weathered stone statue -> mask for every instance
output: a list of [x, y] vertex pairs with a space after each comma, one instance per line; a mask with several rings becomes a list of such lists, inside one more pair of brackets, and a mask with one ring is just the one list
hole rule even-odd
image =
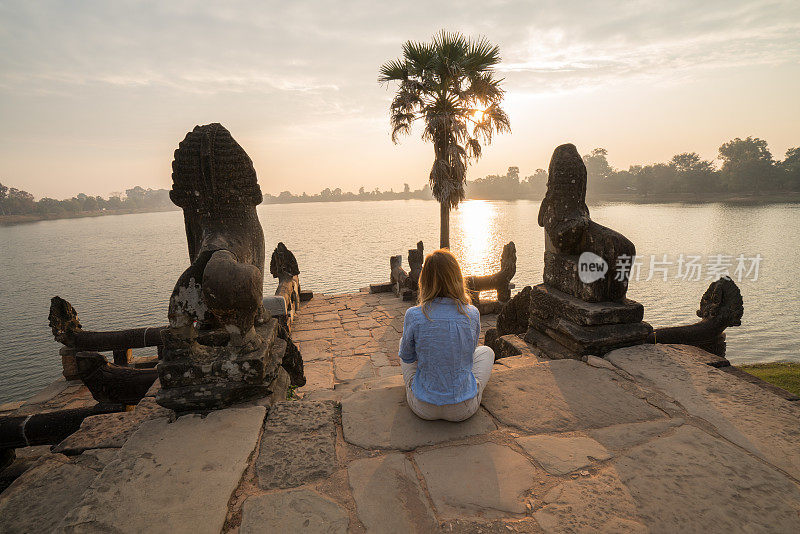
[[726, 337], [724, 330], [728, 327], [740, 326], [744, 310], [741, 293], [735, 282], [729, 278], [725, 277], [711, 283], [702, 297], [697, 315], [701, 320], [693, 324], [681, 326], [660, 328], [656, 329], [648, 338], [648, 343], [667, 343], [693, 345], [718, 356], [724, 357], [726, 350]]
[[407, 286], [413, 291], [419, 291], [419, 279], [424, 261], [424, 245], [422, 241], [419, 241], [415, 249], [408, 249], [408, 262], [410, 271], [408, 275]]
[[217, 123], [193, 128], [174, 153], [172, 201], [183, 209], [191, 265], [178, 279], [169, 302], [169, 329], [163, 333], [164, 345], [163, 360], [159, 365], [160, 391], [157, 398], [159, 404], [178, 411], [212, 409], [250, 398], [268, 395], [271, 391], [270, 384], [277, 376], [283, 355], [271, 350], [277, 337], [278, 321], [271, 321], [262, 304], [265, 252], [263, 232], [255, 208], [263, 199], [251, 159], [223, 126]]
[[[591, 220], [585, 201], [587, 178], [586, 168], [575, 146], [571, 144], [564, 144], [555, 149], [550, 163], [546, 195], [540, 207], [538, 222], [545, 230], [544, 283], [587, 302], [622, 301], [627, 290], [630, 262], [635, 255], [635, 248], [632, 242], [622, 235]], [[588, 284], [581, 282], [578, 276], [578, 258], [584, 252], [590, 252], [602, 258], [607, 264], [607, 276]], [[617, 268], [622, 263], [622, 270]]]
[[[574, 144], [566, 144], [555, 148], [549, 168], [548, 189], [540, 208], [538, 222], [545, 230], [544, 283], [533, 287], [530, 294], [529, 325], [525, 340], [539, 349], [540, 355], [552, 358], [576, 358], [590, 354], [600, 356], [616, 348], [644, 343], [652, 328], [642, 320], [643, 306], [625, 298], [630, 268], [635, 254], [635, 245], [622, 235], [591, 220], [585, 201], [587, 178], [586, 168]], [[594, 272], [582, 273], [581, 254], [594, 264]]]
[[517, 260], [515, 243], [512, 241], [504, 245], [501, 255], [501, 263], [499, 271], [489, 275], [476, 276], [476, 275], [467, 276], [465, 280], [468, 289], [475, 304], [480, 302], [479, 295], [481, 291], [486, 291], [493, 290], [497, 291], [497, 301], [503, 303], [509, 301], [511, 297], [511, 281], [516, 273], [516, 264]]

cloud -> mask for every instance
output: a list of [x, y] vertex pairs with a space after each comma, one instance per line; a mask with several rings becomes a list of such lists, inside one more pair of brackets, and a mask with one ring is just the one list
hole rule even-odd
[[[274, 147], [300, 142], [308, 153], [338, 145], [341, 159], [378, 158], [375, 146], [383, 147], [388, 137], [387, 108], [394, 88], [377, 85], [378, 66], [400, 55], [404, 40], [427, 40], [441, 28], [485, 36], [499, 45], [504, 60], [500, 67], [516, 133], [547, 116], [540, 107], [547, 101], [578, 110], [575, 93], [609, 94], [624, 84], [657, 88], [735, 73], [743, 80], [758, 66], [780, 66], [780, 72], [793, 73], [800, 57], [800, 3], [795, 0], [757, 2], [741, 0], [604, 1], [552, 0], [522, 1], [485, 0], [481, 2], [413, 0], [398, 2], [312, 0], [300, 2], [262, 1], [57, 1], [0, 0], [0, 154], [0, 172], [30, 176], [41, 173], [26, 155], [66, 142], [85, 147], [141, 147], [167, 162], [162, 146], [172, 141], [153, 138], [153, 131], [169, 137], [196, 122], [220, 120], [257, 142]], [[91, 165], [64, 149], [75, 168]], [[369, 183], [371, 179], [341, 173], [344, 179]], [[489, 154], [498, 154], [502, 143], [515, 150], [505, 136]], [[138, 180], [120, 175], [118, 188]], [[404, 150], [417, 150], [416, 140], [404, 141]], [[561, 135], [575, 135], [563, 124]], [[603, 106], [583, 105], [585, 111]]]

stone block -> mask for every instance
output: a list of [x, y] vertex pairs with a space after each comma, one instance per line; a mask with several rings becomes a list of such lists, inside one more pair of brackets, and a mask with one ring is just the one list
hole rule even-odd
[[789, 402], [754, 384], [741, 380], [735, 376], [697, 361], [692, 353], [703, 349], [684, 345], [655, 344], [619, 349], [606, 355], [606, 359], [632, 376], [677, 402], [690, 414], [707, 422], [722, 436], [795, 477], [800, 479], [800, 449], [797, 445], [800, 425], [800, 406], [795, 402]]
[[333, 363], [329, 360], [318, 360], [304, 363], [304, 374], [306, 378], [306, 383], [301, 390], [306, 391], [311, 391], [323, 389], [334, 389], [334, 383]]
[[681, 425], [686, 421], [682, 418], [672, 418], [638, 423], [622, 424], [587, 431], [590, 436], [603, 445], [608, 448], [619, 451], [644, 443], [665, 434], [674, 428]]
[[242, 508], [242, 520], [239, 530], [240, 534], [293, 533], [346, 534], [349, 524], [349, 518], [345, 510], [334, 502], [309, 489], [298, 489], [248, 497]]
[[67, 513], [77, 505], [81, 496], [89, 487], [103, 466], [97, 465], [80, 465], [59, 454], [45, 454], [0, 494], [0, 532], [7, 534], [26, 534], [36, 532], [53, 532]]
[[487, 346], [489, 346], [495, 351], [495, 361], [508, 357], [524, 355], [529, 356], [534, 356], [533, 348], [519, 336], [515, 334], [509, 334], [498, 337], [490, 346], [487, 340]]
[[334, 369], [334, 373], [336, 380], [343, 382], [358, 379], [372, 378], [376, 375], [373, 367], [370, 356], [341, 356], [333, 359]]
[[645, 343], [653, 328], [646, 322], [611, 324], [592, 326], [582, 326], [565, 319], [556, 317], [544, 318], [531, 314], [530, 319], [530, 327], [547, 334], [556, 341], [570, 350], [580, 355], [594, 354], [601, 355], [615, 349]]
[[283, 296], [277, 295], [263, 297], [263, 304], [267, 312], [273, 317], [282, 317], [287, 315], [288, 311], [286, 299]]
[[77, 351], [71, 348], [62, 346], [59, 350], [59, 353], [61, 357], [62, 365], [62, 374], [66, 380], [78, 380], [80, 379], [78, 371], [76, 355]]
[[303, 401], [278, 402], [271, 409], [266, 421], [258, 456], [255, 466], [259, 486], [264, 489], [287, 488], [299, 486], [318, 479], [328, 477], [334, 472], [336, 464], [335, 444], [336, 436], [337, 404], [331, 401]]
[[508, 447], [489, 442], [475, 445], [454, 446], [435, 449], [416, 454], [415, 458], [440, 517], [447, 519], [470, 517], [498, 518], [525, 514], [528, 491], [545, 475], [534, 467], [524, 456]]
[[533, 353], [541, 358], [553, 360], [570, 359], [581, 359], [580, 355], [574, 352], [550, 337], [534, 328], [530, 328], [524, 336], [524, 341], [530, 346]]
[[501, 422], [536, 434], [579, 430], [604, 427], [609, 425], [658, 419], [664, 416], [662, 412], [625, 390], [617, 382], [623, 379], [614, 373], [603, 369], [597, 369], [575, 360], [558, 360], [512, 369], [494, 374], [483, 393], [482, 405]]
[[[569, 255], [551, 252], [546, 250], [544, 255], [543, 280], [545, 284], [564, 293], [570, 294], [585, 302], [600, 302], [606, 300], [607, 282], [604, 277], [589, 284], [583, 283], [579, 277], [579, 255]], [[614, 268], [610, 265], [609, 269]], [[614, 274], [610, 273], [606, 276]]]
[[58, 532], [114, 532], [119, 534], [149, 532], [191, 533], [221, 531], [228, 513], [228, 501], [239, 483], [260, 435], [266, 409], [255, 406], [214, 411], [204, 417], [198, 414], [186, 415], [171, 423], [165, 418], [147, 421], [129, 438], [114, 460], [110, 462], [83, 495], [78, 504], [64, 519]]
[[389, 534], [403, 534], [411, 532], [433, 532], [437, 530], [437, 523], [419, 482], [413, 465], [403, 454], [391, 453], [385, 456], [357, 460], [348, 465], [348, 476], [356, 506], [358, 517], [368, 532], [379, 532]]
[[422, 446], [444, 442], [493, 431], [496, 427], [489, 416], [481, 410], [468, 420], [457, 423], [445, 421], [429, 421], [420, 419], [407, 406], [404, 385], [386, 388], [357, 391], [342, 400], [342, 420], [344, 439], [350, 443], [366, 449], [381, 449], [412, 450]]
[[567, 474], [590, 465], [596, 460], [609, 460], [613, 455], [598, 442], [588, 437], [569, 435], [535, 435], [518, 438], [517, 441], [521, 447], [539, 463], [545, 470], [552, 474], [561, 475]]
[[533, 353], [508, 357], [495, 361], [499, 369], [508, 368], [510, 369], [538, 364], [546, 360], [534, 355]]
[[596, 476], [567, 480], [547, 493], [542, 500], [542, 506], [533, 515], [546, 532], [585, 532], [600, 529], [609, 532], [796, 532], [800, 527], [800, 488], [787, 476], [725, 440], [714, 437], [692, 426], [682, 425], [671, 434], [637, 446], [610, 462], [610, 469], [602, 471]]
[[118, 448], [122, 447], [127, 439], [147, 420], [162, 417], [168, 417], [175, 415], [173, 411], [159, 406], [152, 397], [145, 397], [136, 407], [133, 411], [96, 415], [85, 418], [77, 431], [53, 447], [53, 452], [71, 455], [80, 454], [84, 451], [90, 449]]
[[532, 287], [530, 298], [530, 312], [541, 317], [561, 317], [580, 325], [589, 326], [624, 323], [634, 323], [642, 321], [644, 312], [643, 305], [630, 299], [625, 299], [621, 302], [588, 302], [572, 296], [546, 284], [540, 284]]
[[273, 317], [265, 324], [255, 328], [261, 340], [243, 348], [238, 352], [231, 352], [227, 345], [198, 345], [195, 349], [198, 353], [191, 356], [183, 352], [165, 353], [164, 360], [158, 365], [161, 388], [156, 396], [157, 402], [163, 406], [179, 411], [216, 409], [236, 403], [267, 396], [272, 393], [270, 385], [276, 378], [283, 354], [272, 350], [276, 343], [279, 322]]
[[385, 293], [392, 292], [394, 284], [390, 282], [382, 283], [370, 284], [369, 289], [369, 293]]

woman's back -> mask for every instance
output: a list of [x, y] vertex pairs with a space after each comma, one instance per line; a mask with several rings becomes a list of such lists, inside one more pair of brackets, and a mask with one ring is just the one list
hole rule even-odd
[[439, 405], [461, 402], [475, 396], [477, 392], [475, 377], [472, 372], [473, 354], [477, 346], [480, 333], [480, 317], [477, 308], [471, 305], [464, 305], [451, 298], [439, 297], [428, 303], [424, 312], [421, 305], [407, 309], [404, 321], [404, 330], [400, 350], [400, 358], [407, 363], [417, 361], [418, 367], [412, 388], [419, 400]]

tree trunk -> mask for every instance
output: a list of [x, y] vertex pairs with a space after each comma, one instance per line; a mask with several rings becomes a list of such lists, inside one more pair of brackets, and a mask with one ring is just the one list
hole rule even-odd
[[450, 248], [449, 233], [449, 217], [450, 207], [449, 202], [442, 202], [440, 205], [440, 248]]

